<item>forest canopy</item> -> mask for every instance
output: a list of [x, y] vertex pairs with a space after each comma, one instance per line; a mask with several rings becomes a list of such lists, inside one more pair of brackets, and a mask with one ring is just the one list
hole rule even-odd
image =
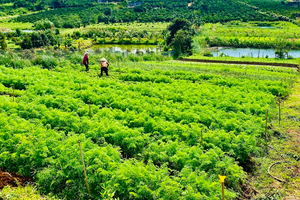
[[169, 22], [177, 18], [184, 18], [197, 25], [209, 22], [226, 22], [234, 20], [245, 21], [290, 21], [289, 17], [278, 15], [272, 13], [262, 12], [258, 9], [240, 1], [232, 0], [225, 0], [221, 1], [217, 0], [196, 0], [192, 2], [184, 0], [185, 1], [176, 1], [162, 0], [158, 1], [152, 0], [136, 1], [138, 2], [129, 1], [115, 2], [105, 1], [105, 3], [100, 3], [104, 0], [94, 1], [72, 1], [68, 0], [64, 1], [58, 0], [49, 0], [45, 1], [37, 0], [26, 1], [22, 0], [17, 0], [12, 6], [26, 8], [29, 10], [45, 10], [45, 11], [24, 16], [22, 15], [15, 19], [19, 22], [29, 22], [34, 23], [39, 20], [47, 18], [54, 23], [55, 27], [66, 27], [65, 23], [69, 24], [68, 27], [78, 27], [78, 25], [70, 25], [71, 18], [76, 19], [75, 21], [82, 21], [82, 25], [99, 23], [102, 22], [108, 23], [125, 22], [131, 22], [135, 21], [140, 22]]

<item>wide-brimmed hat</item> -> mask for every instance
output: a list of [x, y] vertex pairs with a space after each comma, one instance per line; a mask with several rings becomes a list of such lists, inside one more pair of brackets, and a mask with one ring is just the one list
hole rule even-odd
[[85, 53], [85, 54], [89, 54], [87, 50]]
[[107, 61], [104, 57], [99, 60], [101, 61]]

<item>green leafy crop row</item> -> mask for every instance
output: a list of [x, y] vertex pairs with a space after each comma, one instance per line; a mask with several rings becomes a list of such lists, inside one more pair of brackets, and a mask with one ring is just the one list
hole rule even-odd
[[[35, 66], [16, 69], [9, 65], [0, 67], [0, 167], [33, 176], [41, 191], [47, 193], [51, 192], [67, 199], [84, 199], [88, 197], [81, 164], [78, 140], [82, 143], [90, 188], [93, 198], [102, 199], [112, 196], [123, 199], [220, 199], [221, 192], [218, 174], [226, 175], [226, 197], [230, 200], [239, 196], [239, 184], [243, 180], [245, 173], [240, 165], [244, 164], [251, 155], [258, 154], [262, 151], [266, 111], [270, 109], [270, 119], [276, 119], [276, 109], [275, 96], [286, 97], [289, 93], [289, 89], [297, 75], [292, 69], [283, 69], [268, 67], [211, 65], [171, 62], [159, 62], [129, 62], [123, 63], [111, 62], [108, 78], [98, 78], [96, 68], [92, 68], [89, 74], [81, 72], [71, 66], [57, 67], [51, 71]], [[17, 94], [13, 103], [11, 94], [13, 85]], [[58, 60], [58, 66], [63, 65], [63, 60]]]

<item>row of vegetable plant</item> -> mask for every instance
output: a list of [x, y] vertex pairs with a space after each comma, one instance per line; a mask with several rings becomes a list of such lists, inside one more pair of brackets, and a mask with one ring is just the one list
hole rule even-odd
[[220, 185], [218, 181], [218, 174], [226, 175], [226, 198], [231, 199], [240, 197], [239, 186], [245, 176], [242, 166], [248, 161], [251, 155], [262, 153], [265, 144], [264, 135], [266, 111], [270, 110], [271, 123], [276, 119], [277, 113], [275, 97], [285, 97], [289, 94], [290, 88], [298, 75], [295, 70], [272, 67], [212, 65], [168, 61], [160, 62], [156, 61], [122, 62], [112, 59], [108, 77], [98, 77], [99, 69], [95, 58], [91, 59], [92, 65], [89, 73], [82, 72], [80, 64], [72, 64], [64, 58], [57, 59], [57, 65], [50, 70], [46, 69], [39, 63], [23, 60], [28, 65], [18, 69], [11, 65], [0, 65], [0, 140], [1, 144], [0, 157], [0, 167], [33, 176], [41, 191], [70, 199], [81, 199], [88, 198], [77, 140], [81, 141], [87, 168], [87, 172], [92, 196], [97, 199], [112, 197], [123, 199], [219, 199], [221, 195]]

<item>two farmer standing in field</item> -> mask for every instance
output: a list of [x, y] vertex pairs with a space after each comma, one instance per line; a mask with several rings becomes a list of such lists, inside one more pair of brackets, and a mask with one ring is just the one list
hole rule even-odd
[[[102, 58], [100, 59], [101, 63], [101, 72], [100, 76], [103, 76], [103, 72], [105, 72], [106, 76], [110, 76], [108, 74], [108, 69], [109, 65], [108, 61], [104, 58]], [[89, 70], [89, 62], [88, 53], [89, 55], [88, 51], [86, 51], [83, 59], [83, 64], [84, 64], [86, 68], [86, 72], [90, 71]]]

